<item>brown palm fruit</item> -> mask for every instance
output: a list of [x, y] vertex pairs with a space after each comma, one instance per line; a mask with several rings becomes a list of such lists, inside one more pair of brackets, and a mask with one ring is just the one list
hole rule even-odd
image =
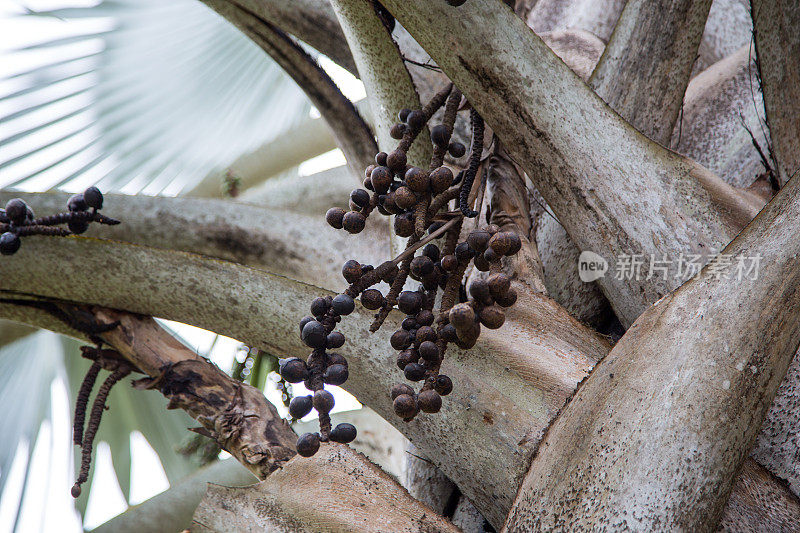
[[442, 166], [437, 168], [430, 173], [430, 188], [436, 195], [448, 189], [451, 185], [453, 181], [453, 172], [447, 167]]
[[473, 262], [476, 269], [481, 272], [488, 272], [491, 268], [490, 262], [486, 260], [485, 255], [486, 252], [479, 254], [474, 258]]
[[397, 236], [402, 237], [410, 237], [415, 232], [415, 226], [413, 216], [411, 213], [405, 213], [396, 216], [394, 220], [394, 231]]
[[372, 170], [370, 178], [372, 186], [377, 194], [385, 194], [389, 189], [392, 182], [392, 174], [389, 168], [383, 166], [379, 166]]
[[376, 310], [383, 306], [385, 302], [384, 297], [379, 290], [375, 289], [368, 289], [363, 291], [360, 298], [362, 304], [366, 309], [371, 310]]
[[411, 167], [405, 174], [405, 178], [406, 186], [413, 191], [419, 193], [424, 193], [428, 190], [430, 182], [429, 174], [421, 168], [415, 167]]
[[506, 275], [502, 273], [496, 273], [489, 276], [488, 280], [489, 289], [492, 296], [495, 300], [503, 297], [510, 289], [510, 278]]
[[424, 390], [418, 395], [417, 402], [420, 410], [427, 413], [435, 413], [440, 411], [442, 404], [442, 400], [439, 394], [434, 390]]
[[517, 299], [517, 295], [516, 291], [511, 287], [506, 293], [506, 294], [499, 298], [496, 298], [496, 303], [502, 307], [510, 307], [515, 304]]
[[461, 330], [457, 328], [458, 341], [456, 343], [461, 349], [471, 349], [476, 343], [480, 334], [480, 322], [473, 322], [473, 325], [469, 329]]
[[435, 342], [438, 338], [436, 331], [432, 327], [428, 326], [424, 326], [420, 325], [416, 333], [415, 341], [415, 345], [419, 346], [422, 342], [429, 341]]
[[493, 249], [489, 247], [483, 254], [484, 260], [488, 263], [494, 263], [500, 260], [501, 256], [496, 253]]
[[454, 254], [450, 254], [442, 257], [441, 262], [442, 269], [447, 272], [451, 272], [455, 271], [458, 265], [458, 261]]
[[433, 323], [435, 318], [432, 311], [426, 310], [421, 310], [416, 316], [416, 321], [420, 327], [425, 326], [431, 326]]
[[493, 299], [491, 295], [488, 281], [484, 279], [474, 279], [471, 284], [469, 290], [470, 295], [477, 301], [484, 305], [490, 305], [493, 303]]
[[393, 401], [399, 396], [405, 394], [413, 397], [414, 391], [412, 387], [407, 384], [403, 383], [399, 383], [392, 386], [390, 394]]
[[511, 236], [516, 234], [509, 232], [498, 232], [491, 237], [489, 241], [488, 246], [493, 249], [498, 256], [506, 255], [513, 246], [513, 240]]
[[476, 229], [469, 233], [467, 237], [467, 242], [472, 249], [479, 253], [483, 253], [485, 251], [492, 236], [484, 229]]
[[352, 234], [360, 233], [365, 228], [366, 218], [362, 213], [354, 211], [349, 211], [343, 216], [342, 225], [346, 231]]
[[413, 395], [407, 394], [400, 394], [393, 400], [393, 407], [396, 414], [402, 418], [407, 419], [413, 418], [418, 412], [417, 403]]
[[444, 375], [438, 375], [434, 383], [434, 388], [440, 395], [445, 396], [451, 393], [453, 389], [453, 385], [452, 381], [448, 376]]
[[505, 313], [499, 306], [491, 305], [481, 309], [479, 316], [481, 324], [490, 329], [498, 329], [503, 325], [505, 318]]
[[354, 283], [360, 279], [363, 274], [360, 263], [354, 260], [349, 260], [345, 262], [342, 268], [342, 274], [345, 279], [348, 283]]
[[386, 161], [387, 163], [387, 158], [388, 154], [385, 152], [380, 152], [375, 156], [375, 160], [378, 166], [387, 166]]
[[461, 331], [466, 331], [473, 327], [475, 320], [475, 313], [472, 307], [469, 303], [460, 303], [452, 307], [448, 314], [450, 325], [451, 323], [459, 334], [459, 339], [461, 336]]
[[333, 207], [327, 211], [326, 216], [326, 220], [328, 224], [332, 227], [336, 229], [342, 229], [343, 225], [343, 218], [346, 213], [344, 209], [337, 207]]
[[420, 344], [419, 349], [419, 353], [421, 357], [427, 361], [434, 363], [438, 362], [440, 359], [440, 351], [436, 343], [428, 340], [426, 340]]
[[405, 173], [407, 162], [407, 156], [406, 152], [400, 149], [397, 149], [388, 154], [386, 164], [389, 169], [396, 174], [401, 173]]
[[417, 198], [414, 192], [409, 188], [405, 186], [400, 186], [393, 194], [393, 201], [396, 206], [404, 210], [413, 207], [417, 202]]

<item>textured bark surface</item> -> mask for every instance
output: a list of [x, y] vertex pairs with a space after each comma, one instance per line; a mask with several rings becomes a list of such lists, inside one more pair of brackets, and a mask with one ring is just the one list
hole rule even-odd
[[754, 33], [760, 77], [764, 96], [764, 104], [771, 134], [773, 155], [776, 161], [779, 181], [783, 186], [800, 168], [800, 81], [800, 4], [794, 0], [765, 1], [761, 0], [752, 0], [752, 15], [754, 23]]
[[[716, 528], [735, 477], [752, 444], [800, 340], [800, 270], [796, 260], [800, 245], [793, 235], [800, 224], [800, 180], [793, 180], [724, 251], [732, 257], [763, 255], [757, 279], [735, 280], [735, 262], [727, 266], [719, 257], [710, 262], [703, 278], [695, 278], [645, 312], [583, 384], [543, 439], [506, 525], [508, 531], [527, 531], [559, 527], [591, 529], [597, 527], [707, 531]], [[708, 272], [718, 268], [718, 280]]]
[[608, 41], [613, 31], [619, 17], [625, 5], [625, 0], [537, 0], [534, 4], [526, 19], [528, 25], [538, 34], [548, 32], [572, 29], [584, 30], [595, 35], [604, 41]]
[[[472, 0], [458, 8], [458, 18], [447, 3], [387, 0], [386, 5], [465, 93], [527, 173], [581, 250], [591, 250], [611, 260], [621, 255], [642, 254], [647, 257], [676, 252], [699, 253], [724, 246], [755, 214], [757, 206], [700, 165], [662, 148], [634, 130], [582, 83], [510, 10], [498, 9], [492, 0]], [[679, 284], [674, 280], [620, 280], [608, 275], [599, 282], [624, 325], [629, 325], [645, 308]]]
[[168, 408], [181, 408], [201, 424], [209, 436], [258, 477], [262, 479], [283, 465], [296, 454], [295, 443], [297, 436], [259, 389], [232, 379], [211, 362], [201, 357], [178, 341], [157, 324], [153, 319], [106, 309], [97, 309], [94, 315], [103, 323], [120, 322], [119, 326], [113, 330], [103, 334], [102, 338], [125, 358], [148, 376], [134, 383], [138, 389], [156, 389], [169, 399]]
[[752, 41], [752, 25], [749, 0], [714, 0], [707, 19], [703, 36], [698, 52], [698, 56], [694, 66], [694, 74], [699, 73]]
[[769, 140], [764, 121], [765, 117], [762, 98], [758, 86], [758, 79], [753, 47], [748, 44], [713, 65], [693, 78], [686, 90], [681, 117], [673, 132], [671, 144], [673, 149], [693, 159], [718, 175], [728, 183], [737, 187], [749, 187], [758, 175], [766, 170], [750, 136], [751, 132], [764, 153], [768, 152]]
[[[449, 350], [442, 369], [457, 385], [437, 416], [422, 416], [407, 424], [394, 415], [388, 389], [403, 376], [389, 360], [389, 335], [398, 327], [403, 315], [392, 313], [380, 333], [366, 334], [373, 314], [359, 306], [340, 326], [348, 341], [342, 351], [349, 359], [350, 376], [346, 389], [398, 428], [455, 482], [496, 528], [501, 526], [529, 463], [533, 448], [577, 384], [608, 350], [607, 342], [566, 314], [553, 300], [535, 295], [516, 282], [519, 300], [509, 311], [503, 329], [483, 332], [477, 346], [468, 352]], [[297, 320], [306, 314], [309, 301], [328, 292], [258, 270], [191, 254], [77, 237], [57, 239], [29, 239], [16, 255], [7, 258], [0, 290], [7, 294], [27, 293], [145, 313], [206, 328], [257, 347], [288, 356], [305, 357], [308, 352], [298, 337]], [[1, 306], [3, 318], [30, 320], [30, 310]], [[504, 468], [497, 468], [497, 457], [503, 457]]]
[[460, 530], [427, 507], [412, 498], [400, 485], [362, 455], [343, 445], [323, 445], [317, 454], [310, 458], [298, 458], [256, 486], [243, 488], [211, 487], [195, 513], [191, 531], [204, 532], [254, 531], [299, 532], [304, 531], [414, 532], [425, 533], [441, 532], [456, 533]]
[[[221, 200], [112, 195], [105, 195], [105, 211], [126, 222], [116, 226], [95, 226], [90, 231], [92, 236], [111, 239], [163, 249], [185, 251], [251, 266], [317, 285], [336, 287], [343, 285], [341, 266], [348, 258], [355, 257], [363, 263], [377, 264], [384, 261], [389, 251], [387, 225], [381, 221], [370, 221], [360, 238], [329, 228], [322, 214], [306, 215], [258, 206]], [[21, 197], [38, 213], [52, 213], [64, 210], [69, 195], [65, 193], [21, 193], [17, 191], [0, 191], [0, 203], [5, 204], [10, 198]], [[347, 196], [328, 199], [328, 207], [338, 202], [345, 208]], [[55, 242], [45, 239], [41, 243]]]
[[677, 120], [684, 94], [697, 53], [712, 0], [674, 0], [655, 2], [643, 0], [628, 0], [617, 23], [612, 36], [589, 82], [599, 96], [632, 125], [650, 138], [662, 144], [668, 144], [674, 125]]

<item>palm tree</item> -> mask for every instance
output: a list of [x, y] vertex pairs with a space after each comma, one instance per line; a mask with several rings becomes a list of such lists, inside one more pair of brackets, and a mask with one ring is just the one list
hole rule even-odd
[[[248, 156], [197, 160], [197, 167], [170, 164], [170, 155], [186, 152], [184, 139], [145, 135], [165, 153], [130, 162], [137, 188], [155, 168], [160, 173], [146, 192], [187, 191], [187, 197], [108, 196], [104, 211], [126, 223], [92, 230], [93, 238], [27, 238], [21, 251], [3, 262], [1, 317], [84, 338], [42, 308], [118, 325], [100, 335], [119, 355], [115, 363], [143, 373], [137, 388], [156, 388], [200, 423], [201, 429], [262, 481], [246, 488], [210, 487], [200, 503], [166, 494], [149, 507], [178, 516], [174, 500], [192, 501], [193, 529], [476, 530], [713, 530], [797, 530], [799, 520], [794, 353], [800, 344], [795, 227], [800, 215], [793, 176], [800, 165], [797, 100], [800, 8], [792, 2], [741, 4], [709, 0], [572, 2], [472, 0], [306, 0], [294, 2], [206, 0], [209, 5], [271, 56], [310, 97], [346, 158], [347, 170], [259, 182], [314, 156], [313, 143], [325, 144], [310, 121], [286, 132]], [[389, 153], [414, 125], [393, 127], [398, 111], [449, 98], [444, 125], [462, 108], [452, 130], [457, 139], [468, 141], [467, 114], [473, 123], [473, 155], [446, 160], [452, 168], [466, 167], [464, 197], [481, 215], [471, 220], [444, 208], [443, 218], [466, 232], [490, 223], [518, 237], [520, 253], [501, 263], [518, 298], [502, 325], [468, 341], [465, 328], [441, 365], [455, 385], [439, 413], [402, 421], [388, 391], [399, 377], [388, 344], [403, 315], [391, 312], [383, 328], [368, 336], [373, 313], [360, 305], [341, 322], [350, 377], [344, 387], [409, 439], [425, 463], [408, 467], [407, 492], [381, 469], [342, 444], [325, 443], [313, 457], [296, 457], [295, 435], [259, 390], [235, 380], [178, 342], [152, 316], [197, 326], [283, 357], [308, 355], [296, 325], [314, 298], [341, 289], [340, 266], [346, 258], [376, 265], [395, 255], [402, 268], [421, 231], [406, 244], [373, 217], [356, 239], [325, 227], [320, 208], [343, 199], [379, 148]], [[296, 38], [360, 77], [368, 96], [370, 126]], [[15, 193], [40, 213], [66, 202], [67, 193]], [[422, 166], [432, 157], [427, 129], [407, 152], [410, 164]], [[107, 527], [143, 527], [146, 513], [132, 509]], [[477, 262], [465, 279], [477, 311], [482, 267]], [[157, 104], [141, 97], [140, 115]], [[142, 156], [124, 133], [120, 142]], [[228, 192], [238, 200], [208, 198]], [[55, 176], [48, 186], [72, 183]], [[113, 171], [96, 182], [114, 183]], [[248, 136], [243, 128], [225, 139]], [[127, 64], [115, 76], [130, 75]]]

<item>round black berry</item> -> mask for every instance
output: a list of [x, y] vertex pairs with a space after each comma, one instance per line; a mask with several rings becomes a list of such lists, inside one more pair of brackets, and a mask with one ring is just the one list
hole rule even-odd
[[19, 225], [23, 224], [27, 218], [28, 206], [22, 199], [16, 198], [9, 201], [5, 206], [6, 215], [14, 224]]
[[84, 195], [79, 193], [71, 196], [68, 201], [67, 205], [69, 212], [80, 212], [88, 210], [88, 205], [84, 199]]
[[323, 381], [327, 384], [338, 386], [346, 382], [349, 376], [348, 370], [346, 366], [339, 364], [333, 364], [326, 369], [323, 376]]
[[386, 166], [386, 162], [388, 154], [385, 152], [379, 152], [375, 157], [376, 164], [379, 166], [384, 167]]
[[436, 379], [434, 383], [434, 388], [440, 395], [445, 396], [451, 393], [453, 389], [453, 385], [452, 381], [448, 376], [444, 375], [439, 375]]
[[283, 379], [290, 383], [298, 383], [308, 378], [309, 374], [306, 363], [298, 358], [292, 358], [282, 361], [279, 367], [279, 373]]
[[299, 324], [300, 330], [301, 335], [303, 330], [303, 329], [308, 322], [314, 321], [314, 317], [310, 316], [307, 316], [302, 319], [301, 320]]
[[330, 431], [330, 440], [336, 442], [345, 444], [353, 441], [357, 435], [357, 430], [352, 424], [346, 423], [340, 423]]
[[397, 299], [398, 307], [402, 312], [409, 315], [413, 315], [420, 311], [423, 301], [423, 296], [419, 292], [413, 291], [402, 291]]
[[89, 227], [89, 222], [85, 220], [72, 220], [68, 222], [68, 229], [74, 234], [81, 234], [87, 231]]
[[417, 400], [420, 410], [427, 413], [436, 413], [441, 409], [442, 401], [440, 395], [434, 390], [426, 390], [419, 393]]
[[466, 149], [465, 145], [459, 142], [455, 141], [451, 142], [448, 149], [450, 154], [455, 158], [459, 158], [463, 157], [466, 153]]
[[440, 354], [440, 351], [438, 347], [434, 342], [430, 341], [425, 341], [420, 344], [418, 351], [421, 357], [428, 361], [433, 362], [438, 362]]
[[314, 392], [313, 399], [313, 405], [316, 410], [320, 413], [329, 413], [333, 409], [334, 405], [334, 398], [332, 394], [324, 389], [321, 389]]
[[375, 289], [366, 289], [361, 295], [360, 299], [362, 304], [366, 309], [371, 310], [376, 310], [380, 308], [384, 303], [384, 298], [382, 294], [379, 290]]
[[417, 110], [413, 110], [407, 115], [406, 122], [412, 129], [416, 130], [420, 130], [424, 126], [426, 121], [425, 116], [421, 111]]
[[370, 202], [370, 195], [366, 190], [362, 189], [356, 189], [351, 192], [350, 198], [353, 203], [362, 208], [368, 206]]
[[19, 237], [15, 234], [10, 232], [4, 232], [0, 237], [0, 254], [5, 255], [11, 255], [17, 252], [21, 245], [21, 241]]
[[350, 211], [345, 213], [342, 220], [342, 227], [348, 232], [352, 234], [360, 233], [365, 228], [366, 218], [362, 213], [355, 211]]
[[425, 378], [425, 369], [421, 364], [417, 363], [409, 363], [404, 369], [404, 373], [406, 378], [410, 381], [419, 381]]
[[442, 148], [447, 147], [449, 141], [450, 135], [445, 125], [440, 124], [433, 127], [430, 132], [431, 140], [437, 147]]
[[397, 365], [400, 370], [404, 370], [406, 366], [410, 363], [414, 363], [418, 361], [419, 357], [417, 350], [407, 349], [400, 352], [397, 357]]
[[289, 405], [289, 414], [296, 419], [300, 419], [307, 415], [313, 409], [313, 404], [311, 395], [306, 395], [304, 396], [297, 396], [292, 399]]
[[411, 262], [410, 267], [411, 273], [419, 279], [432, 273], [434, 269], [434, 263], [429, 257], [422, 255], [414, 258]]
[[332, 303], [332, 307], [333, 311], [340, 315], [348, 315], [354, 311], [355, 307], [355, 303], [352, 297], [346, 294], [339, 294], [333, 298]]
[[91, 186], [85, 190], [83, 194], [86, 204], [90, 207], [96, 209], [101, 209], [103, 205], [103, 195], [99, 189], [95, 186]]
[[392, 347], [396, 350], [404, 350], [409, 347], [412, 343], [412, 339], [410, 333], [405, 330], [401, 329], [394, 332], [391, 337], [390, 342]]
[[416, 322], [421, 326], [431, 326], [434, 320], [434, 316], [432, 312], [428, 310], [421, 310], [416, 316]]
[[329, 308], [329, 304], [326, 298], [322, 297], [316, 297], [312, 302], [310, 308], [311, 312], [313, 316], [323, 316], [327, 312]]
[[413, 396], [414, 390], [408, 385], [403, 383], [399, 383], [392, 386], [390, 393], [391, 399], [394, 400], [399, 396], [403, 394]]
[[339, 348], [343, 346], [345, 342], [345, 337], [342, 333], [337, 331], [332, 331], [334, 332], [329, 333], [327, 337], [326, 347], [330, 349], [335, 349]]
[[327, 341], [327, 335], [324, 325], [314, 320], [307, 323], [303, 328], [301, 335], [303, 342], [310, 347], [315, 348], [324, 348]]
[[394, 139], [398, 140], [402, 139], [407, 129], [407, 125], [403, 123], [395, 123], [390, 130], [390, 136]]
[[398, 114], [398, 118], [400, 122], [407, 122], [408, 116], [412, 111], [413, 110], [405, 108], [400, 110]]
[[395, 413], [402, 418], [413, 418], [418, 413], [418, 409], [415, 398], [409, 394], [401, 394], [394, 399], [393, 406]]
[[333, 207], [327, 211], [326, 216], [326, 221], [329, 225], [335, 229], [342, 229], [343, 225], [343, 218], [345, 214], [345, 210], [339, 207]]
[[319, 436], [315, 433], [305, 433], [298, 438], [296, 446], [298, 454], [304, 457], [311, 457], [320, 449], [320, 441]]
[[357, 261], [353, 260], [349, 260], [345, 262], [342, 268], [342, 274], [345, 279], [348, 283], [354, 283], [360, 279], [363, 273], [361, 269], [361, 265]]

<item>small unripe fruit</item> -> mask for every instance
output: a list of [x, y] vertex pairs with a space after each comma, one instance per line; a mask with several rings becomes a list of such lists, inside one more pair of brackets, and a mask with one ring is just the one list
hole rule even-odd
[[306, 395], [304, 396], [297, 396], [292, 399], [289, 405], [289, 414], [296, 419], [300, 419], [307, 415], [313, 409], [313, 403], [311, 395]]
[[346, 294], [339, 294], [333, 298], [332, 303], [332, 308], [334, 312], [340, 315], [348, 315], [354, 311], [355, 307], [355, 303], [352, 297]]
[[311, 457], [320, 449], [320, 441], [319, 436], [315, 433], [305, 433], [298, 438], [296, 446], [298, 454], [304, 457]]
[[321, 389], [314, 392], [313, 399], [313, 405], [316, 410], [320, 413], [329, 413], [333, 409], [334, 405], [334, 397], [330, 392], [323, 389]]
[[101, 209], [103, 205], [103, 195], [99, 189], [95, 186], [91, 186], [85, 190], [83, 194], [86, 204], [90, 207], [96, 209]]
[[345, 337], [342, 333], [337, 331], [332, 331], [334, 332], [329, 333], [327, 337], [326, 347], [329, 349], [335, 349], [339, 348], [343, 346], [345, 342]]
[[5, 255], [12, 255], [18, 251], [21, 245], [21, 240], [16, 234], [9, 232], [4, 232], [0, 237], [0, 254]]
[[354, 211], [349, 211], [343, 216], [342, 227], [348, 232], [352, 234], [356, 234], [361, 232], [364, 229], [366, 221], [366, 217], [361, 213]]
[[418, 413], [418, 409], [415, 398], [409, 394], [401, 394], [394, 399], [393, 406], [395, 413], [402, 418], [406, 419], [413, 418]]
[[427, 413], [435, 413], [440, 411], [442, 404], [442, 400], [439, 394], [434, 390], [425, 390], [420, 393], [417, 400], [420, 410]]
[[323, 381], [327, 384], [338, 386], [346, 382], [349, 376], [348, 368], [343, 365], [339, 364], [333, 364], [326, 369], [323, 375]]
[[279, 373], [283, 379], [290, 383], [298, 383], [308, 378], [309, 374], [307, 366], [305, 362], [297, 358], [291, 358], [282, 362], [279, 367]]
[[394, 400], [399, 396], [404, 394], [408, 395], [413, 396], [414, 390], [408, 385], [403, 383], [399, 383], [392, 386], [390, 393], [391, 399]]
[[303, 342], [308, 346], [312, 348], [324, 348], [327, 341], [327, 333], [324, 326], [319, 321], [314, 320], [307, 323], [303, 328], [301, 335]]
[[343, 218], [345, 215], [345, 210], [339, 207], [333, 207], [328, 210], [326, 214], [326, 222], [332, 227], [336, 229], [342, 229], [343, 225]]
[[452, 381], [448, 376], [444, 375], [439, 375], [436, 379], [434, 383], [434, 388], [440, 395], [445, 396], [451, 393], [453, 389], [453, 385]]
[[371, 310], [376, 310], [383, 306], [385, 300], [383, 296], [379, 290], [375, 289], [366, 289], [361, 295], [360, 299], [362, 304], [366, 309]]
[[330, 431], [330, 440], [335, 442], [345, 444], [352, 442], [357, 437], [357, 430], [352, 424], [346, 423], [340, 423]]

